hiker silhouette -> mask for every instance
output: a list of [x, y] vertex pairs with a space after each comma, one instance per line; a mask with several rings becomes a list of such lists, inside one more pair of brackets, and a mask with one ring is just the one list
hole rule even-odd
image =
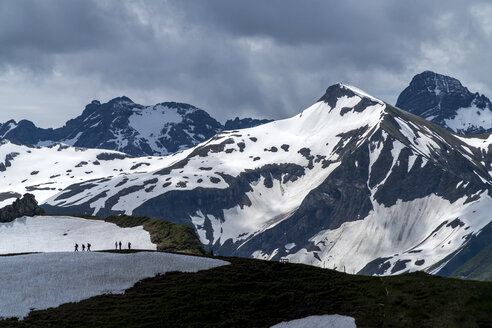
[[82, 244], [82, 251], [85, 251], [85, 244]]
[[87, 243], [87, 251], [91, 252], [91, 244], [89, 243]]
[[130, 251], [131, 247], [131, 242], [128, 242], [128, 248]]
[[78, 246], [79, 246], [76, 242], [75, 246], [75, 250], [73, 251], [78, 252]]
[[122, 248], [122, 243], [123, 242], [119, 241], [119, 250], [123, 249]]

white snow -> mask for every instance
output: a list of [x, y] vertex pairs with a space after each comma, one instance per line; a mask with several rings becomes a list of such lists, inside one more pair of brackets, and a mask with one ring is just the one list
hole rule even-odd
[[90, 220], [81, 218], [71, 217], [35, 216], [37, 217], [23, 217], [7, 223], [0, 223], [0, 254], [39, 252], [57, 252], [70, 251], [74, 250], [75, 243], [79, 244], [79, 250], [81, 250], [81, 244], [86, 244], [90, 242], [92, 250], [106, 250], [115, 248], [115, 242], [121, 241], [124, 248], [130, 241], [133, 249], [141, 249], [156, 250], [156, 245], [151, 242], [149, 232], [145, 231], [142, 226], [127, 228], [121, 228], [115, 224], [97, 220]]
[[288, 250], [290, 250], [296, 246], [296, 243], [289, 243], [285, 245], [285, 249]]
[[328, 315], [310, 316], [303, 318], [285, 322], [283, 322], [270, 327], [272, 328], [356, 328], [355, 319], [351, 317], [335, 314], [333, 315]]
[[485, 151], [488, 151], [489, 146], [492, 145], [492, 133], [485, 138], [472, 137], [464, 136], [455, 136], [459, 139], [469, 145], [475, 148], [478, 148]]
[[[424, 269], [439, 261], [460, 247], [465, 240], [464, 236], [471, 233], [477, 234], [486, 224], [491, 222], [490, 211], [492, 204], [492, 198], [486, 194], [482, 194], [479, 201], [465, 203], [466, 197], [452, 203], [435, 195], [406, 202], [399, 200], [390, 208], [373, 201], [374, 210], [364, 219], [344, 223], [338, 229], [321, 231], [309, 240], [322, 249], [318, 254], [322, 261], [315, 258], [312, 252], [302, 249], [295, 253], [286, 256], [292, 262], [299, 262], [329, 268], [345, 269], [349, 273], [357, 273], [371, 260], [382, 257], [390, 257], [398, 253], [392, 260], [392, 264], [398, 260], [410, 259], [406, 269], [412, 271]], [[465, 225], [454, 227], [444, 225], [434, 234], [430, 234], [444, 222], [448, 224], [457, 218]], [[425, 259], [425, 264], [421, 266], [414, 264], [417, 259]], [[419, 252], [410, 252], [417, 249]]]
[[45, 309], [58, 306], [64, 303], [80, 301], [98, 295], [110, 293], [118, 294], [131, 287], [139, 280], [172, 271], [194, 272], [228, 264], [228, 262], [213, 259], [156, 252], [144, 252], [125, 254], [82, 252], [72, 253], [48, 253], [0, 257], [0, 289], [3, 297], [0, 297], [0, 317], [16, 317], [23, 318], [33, 309]]
[[481, 109], [473, 105], [470, 107], [466, 108], [459, 108], [456, 112], [456, 116], [450, 119], [445, 119], [444, 121], [447, 126], [451, 129], [456, 132], [459, 130], [465, 130], [474, 127], [482, 127], [487, 130], [492, 128], [492, 110], [488, 109], [489, 108]]
[[343, 86], [357, 94], [363, 97], [371, 99], [373, 101], [383, 104], [383, 101], [379, 100], [381, 99], [376, 98], [369, 94], [356, 87], [346, 84], [342, 84]]
[[[86, 149], [56, 144], [49, 147], [30, 147], [11, 143], [3, 140], [0, 144], [0, 161], [4, 160], [6, 154], [14, 153], [18, 154], [11, 162], [11, 166], [7, 167], [6, 171], [0, 173], [0, 192], [15, 192], [22, 194], [28, 192], [34, 194], [37, 201], [41, 204], [71, 184], [102, 178], [111, 178], [115, 181], [119, 174], [127, 175], [131, 173], [135, 176], [154, 171], [164, 166], [171, 165], [176, 159], [171, 156], [163, 157], [128, 158], [112, 160], [98, 160], [97, 155], [104, 153], [119, 155], [124, 155], [121, 153], [107, 150], [93, 149]], [[134, 165], [142, 162], [150, 164], [141, 166], [136, 170], [130, 170]], [[0, 207], [12, 204], [11, 200], [0, 201]], [[92, 197], [97, 195], [88, 191], [86, 195]], [[81, 198], [81, 195], [76, 195], [72, 202]], [[150, 179], [147, 174], [144, 179]], [[84, 161], [88, 164], [81, 165]], [[68, 202], [69, 198], [63, 201]]]
[[133, 128], [139, 136], [140, 138], [145, 139], [153, 150], [159, 151], [160, 147], [158, 144], [158, 138], [165, 138], [168, 134], [163, 134], [161, 130], [170, 125], [182, 122], [183, 118], [177, 111], [177, 108], [170, 108], [159, 104], [154, 106], [144, 107], [143, 109], [135, 108], [134, 113], [129, 118], [129, 127]]

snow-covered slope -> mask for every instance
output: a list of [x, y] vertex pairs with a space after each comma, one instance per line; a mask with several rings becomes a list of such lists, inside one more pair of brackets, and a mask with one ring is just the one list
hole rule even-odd
[[[173, 157], [150, 157], [134, 158], [122, 153], [92, 149], [72, 147], [61, 144], [57, 144], [47, 147], [31, 147], [0, 140], [0, 165], [1, 191], [0, 207], [11, 204], [13, 197], [29, 192], [34, 194], [40, 203], [70, 185], [96, 179], [110, 179], [119, 175], [126, 175], [132, 172], [144, 172], [151, 171], [173, 162]], [[7, 190], [10, 194], [3, 191]]]
[[401, 93], [397, 101], [396, 106], [415, 114], [444, 127], [454, 132], [462, 134], [474, 134], [488, 132], [492, 132], [492, 104], [488, 98], [478, 93], [472, 93], [456, 79], [451, 77], [428, 71], [426, 71], [415, 76], [408, 87]]
[[228, 262], [208, 258], [153, 252], [144, 252], [129, 254], [119, 254], [83, 252], [72, 253], [50, 253], [0, 257], [0, 289], [4, 297], [0, 297], [0, 317], [6, 318], [13, 317], [21, 318], [29, 314], [32, 309], [40, 310], [58, 306], [64, 303], [80, 301], [98, 295], [110, 293], [122, 293], [140, 280], [173, 271], [194, 272], [228, 264]]
[[150, 234], [140, 226], [129, 228], [121, 228], [115, 224], [97, 220], [90, 220], [73, 217], [36, 216], [34, 217], [23, 217], [7, 223], [0, 223], [0, 254], [42, 252], [58, 252], [73, 251], [75, 243], [79, 245], [90, 243], [92, 251], [114, 249], [115, 243], [121, 241], [125, 249], [130, 241], [133, 249], [143, 249], [156, 250], [156, 245], [151, 242]]
[[[108, 161], [109, 173], [60, 187], [63, 190], [32, 190], [42, 196], [43, 208], [52, 213], [81, 213], [102, 215], [122, 213], [160, 218], [193, 226], [204, 245], [216, 253], [277, 260], [282, 257], [319, 266], [333, 267], [351, 272], [363, 271], [370, 274], [390, 274], [419, 269], [428, 270], [471, 240], [492, 220], [489, 210], [492, 191], [490, 149], [472, 138], [459, 137], [421, 118], [398, 109], [351, 86], [338, 84], [330, 87], [319, 101], [294, 117], [247, 129], [223, 132], [191, 149], [163, 158], [156, 157], [145, 159], [149, 165], [127, 171], [128, 166], [142, 163], [143, 159], [123, 159], [118, 162], [126, 167], [115, 171]], [[34, 152], [26, 150], [5, 165], [1, 191], [23, 193], [25, 186], [19, 176], [30, 176], [27, 164]], [[45, 178], [52, 174], [57, 154], [48, 148], [53, 157], [44, 160]]]

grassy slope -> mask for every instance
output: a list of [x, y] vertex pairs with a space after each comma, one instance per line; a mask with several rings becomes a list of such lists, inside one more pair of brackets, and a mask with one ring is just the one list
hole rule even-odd
[[268, 327], [281, 321], [304, 317], [309, 315], [337, 313], [355, 317], [358, 327], [492, 327], [492, 283], [450, 279], [418, 273], [383, 278], [350, 275], [330, 270], [298, 264], [291, 264], [236, 258], [224, 258], [233, 264], [197, 273], [172, 273], [141, 281], [122, 295], [102, 295], [77, 303], [66, 304], [54, 309], [33, 312], [22, 322], [0, 321], [0, 326], [15, 327]]
[[116, 216], [110, 216], [106, 218], [102, 218], [94, 216], [82, 215], [69, 215], [72, 216], [96, 220], [103, 220], [107, 222], [113, 223], [123, 228], [129, 227], [142, 226], [150, 234], [152, 243], [157, 244], [157, 250], [168, 252], [189, 254], [198, 255], [204, 255], [205, 251], [193, 228], [185, 225], [177, 224], [168, 221], [155, 219], [144, 217], [122, 215]]

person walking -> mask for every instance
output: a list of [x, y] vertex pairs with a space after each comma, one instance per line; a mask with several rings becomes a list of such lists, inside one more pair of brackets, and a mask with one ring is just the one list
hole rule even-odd
[[131, 242], [128, 242], [128, 248], [130, 251], [131, 247]]
[[78, 252], [78, 246], [79, 246], [76, 242], [75, 246], [75, 250], [73, 251]]
[[115, 242], [115, 250], [118, 250], [118, 244], [119, 243]]
[[85, 251], [85, 244], [82, 244], [82, 251]]
[[91, 252], [91, 244], [89, 243], [87, 243], [87, 251], [90, 252]]
[[119, 250], [123, 249], [122, 248], [122, 243], [123, 242], [119, 241]]

